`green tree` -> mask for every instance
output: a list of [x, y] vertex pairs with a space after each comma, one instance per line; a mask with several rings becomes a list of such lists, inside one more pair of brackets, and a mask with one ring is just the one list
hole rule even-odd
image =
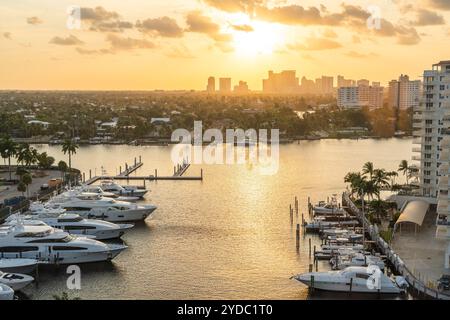
[[17, 190], [22, 193], [23, 196], [25, 194], [23, 193], [27, 191], [27, 187], [25, 183], [24, 182], [20, 182], [17, 187]]
[[374, 173], [374, 166], [372, 162], [366, 162], [363, 167], [362, 174], [367, 176], [368, 175], [371, 181]]
[[27, 196], [29, 197], [29, 186], [32, 182], [32, 178], [31, 174], [27, 173], [23, 175], [21, 181], [23, 183], [26, 185]]
[[409, 168], [408, 161], [406, 160], [402, 160], [399, 165], [398, 172], [402, 172], [403, 174], [406, 178], [407, 185], [409, 185]]
[[17, 144], [9, 137], [5, 137], [7, 138], [3, 138], [0, 142], [0, 153], [2, 158], [4, 159], [8, 159], [8, 164], [9, 180], [12, 180], [11, 163], [11, 158], [15, 156], [16, 156], [17, 150]]
[[48, 156], [46, 152], [40, 153], [37, 157], [38, 166], [42, 168], [47, 169], [51, 168], [55, 161], [55, 158]]
[[72, 167], [71, 164], [71, 156], [74, 154], [76, 154], [77, 150], [79, 147], [74, 141], [73, 139], [69, 139], [65, 140], [62, 146], [62, 150], [64, 154], [68, 154], [69, 156], [69, 170], [70, 172]]

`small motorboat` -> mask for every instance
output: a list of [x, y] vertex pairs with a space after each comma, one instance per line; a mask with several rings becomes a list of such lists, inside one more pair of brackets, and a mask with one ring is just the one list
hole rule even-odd
[[21, 290], [22, 289], [27, 286], [34, 281], [34, 278], [28, 275], [15, 273], [9, 273], [1, 272], [0, 270], [0, 283], [8, 286], [15, 291]]
[[12, 258], [8, 259], [0, 259], [0, 271], [2, 271], [8, 273], [12, 273], [31, 274], [34, 272], [38, 264], [38, 260], [33, 259], [17, 258]]
[[122, 196], [126, 196], [137, 197], [142, 198], [148, 191], [149, 190], [138, 188], [140, 187], [134, 186], [124, 186], [120, 185], [113, 181], [103, 181], [100, 186], [103, 191], [111, 193]]
[[318, 204], [313, 207], [314, 214], [317, 215], [329, 215], [327, 216], [333, 215], [331, 216], [342, 215], [342, 216], [346, 215], [346, 211], [344, 209], [333, 203], [327, 203], [321, 200]]
[[324, 229], [337, 227], [341, 226], [348, 227], [354, 227], [359, 225], [359, 222], [356, 220], [345, 221], [339, 222], [333, 222], [317, 220], [312, 221], [314, 222], [306, 223], [304, 228], [308, 231], [318, 231]]
[[395, 281], [386, 276], [380, 269], [375, 266], [371, 266], [369, 267], [348, 267], [343, 270], [338, 271], [320, 272], [315, 272], [300, 274], [293, 277], [295, 279], [311, 288], [328, 291], [341, 292], [373, 293], [396, 294], [403, 292], [404, 288], [399, 288]]
[[369, 255], [362, 253], [354, 253], [350, 254], [337, 255], [331, 258], [330, 262], [333, 270], [340, 270], [344, 269], [348, 267], [357, 266], [361, 266], [366, 267], [376, 265], [379, 269], [383, 271], [385, 267], [385, 263], [379, 256]]
[[8, 286], [0, 283], [0, 301], [11, 300], [15, 299], [14, 298], [14, 290]]

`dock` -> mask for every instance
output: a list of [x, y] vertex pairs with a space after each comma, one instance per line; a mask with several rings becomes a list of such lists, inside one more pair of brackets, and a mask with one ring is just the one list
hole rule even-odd
[[172, 176], [159, 176], [156, 168], [153, 175], [139, 176], [131, 176], [131, 174], [135, 172], [144, 165], [139, 155], [139, 160], [135, 157], [133, 166], [129, 166], [126, 163], [124, 169], [126, 170], [122, 171], [122, 167], [119, 168], [119, 174], [115, 175], [109, 175], [103, 174], [92, 177], [92, 170], [89, 170], [89, 179], [85, 180], [85, 173], [83, 173], [83, 183], [87, 185], [91, 185], [100, 180], [110, 180], [143, 181], [145, 186], [145, 181], [156, 181], [160, 180], [173, 181], [203, 181], [203, 168], [200, 172], [200, 176], [184, 176], [184, 175], [191, 165], [187, 162], [174, 166], [174, 172]]
[[368, 219], [362, 215], [362, 212], [356, 206], [350, 198], [348, 193], [344, 192], [342, 196], [342, 203], [347, 205], [350, 213], [355, 215], [360, 222], [365, 224], [367, 228], [366, 230], [371, 240], [377, 245], [381, 252], [391, 264], [398, 272], [398, 273], [404, 277], [410, 286], [411, 291], [417, 295], [425, 298], [441, 300], [450, 300], [450, 295], [449, 295], [427, 285], [423, 280], [416, 276], [395, 251], [391, 247], [388, 243], [382, 239], [376, 226], [372, 225]]

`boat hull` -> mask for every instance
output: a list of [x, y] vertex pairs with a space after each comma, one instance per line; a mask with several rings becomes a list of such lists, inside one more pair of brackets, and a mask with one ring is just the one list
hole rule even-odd
[[15, 265], [11, 265], [10, 263], [5, 263], [10, 261], [4, 261], [4, 264], [2, 260], [16, 260], [14, 259], [0, 259], [0, 271], [7, 273], [15, 273], [28, 274], [32, 274], [36, 269], [38, 262], [35, 260], [30, 259], [30, 261]]
[[[385, 287], [381, 286], [379, 290], [371, 288], [366, 285], [357, 284], [357, 283], [353, 284], [350, 291], [350, 283], [344, 282], [338, 282], [331, 284], [328, 282], [323, 282], [314, 280], [314, 289], [325, 291], [338, 292], [345, 292], [350, 293], [348, 292], [363, 293], [372, 293], [395, 294], [399, 294], [400, 290], [395, 287]], [[312, 288], [311, 280], [297, 278], [298, 281], [301, 282], [311, 288]]]

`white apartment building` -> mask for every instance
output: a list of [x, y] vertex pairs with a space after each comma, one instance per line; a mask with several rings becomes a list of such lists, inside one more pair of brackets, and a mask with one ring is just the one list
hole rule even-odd
[[[438, 216], [436, 222], [437, 226], [436, 237], [441, 238], [450, 239], [450, 209], [449, 205], [450, 201], [449, 194], [450, 158], [449, 154], [450, 148], [450, 61], [442, 61], [433, 65], [432, 70], [428, 70], [424, 71], [423, 87], [423, 98], [420, 106], [414, 109], [414, 143], [421, 146], [412, 150], [420, 154], [412, 159], [420, 161], [420, 169], [419, 174], [422, 194], [425, 196], [437, 197], [438, 202], [437, 211]], [[446, 252], [445, 263], [445, 267], [450, 268], [450, 245]]]
[[338, 89], [338, 107], [343, 108], [360, 108], [364, 107], [375, 108], [381, 108], [383, 105], [383, 87], [379, 86], [370, 86], [362, 85], [355, 87], [342, 87]]
[[408, 75], [401, 75], [398, 80], [393, 80], [389, 82], [389, 106], [394, 108], [401, 109], [415, 108], [419, 107], [422, 91], [421, 89], [422, 85], [420, 80], [410, 81]]

